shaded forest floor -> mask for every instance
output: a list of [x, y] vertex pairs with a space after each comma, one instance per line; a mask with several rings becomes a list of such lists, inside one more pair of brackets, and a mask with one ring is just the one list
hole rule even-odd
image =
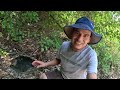
[[59, 66], [55, 66], [46, 68], [36, 69], [37, 68], [30, 66], [32, 67], [28, 67], [30, 68], [23, 72], [22, 72], [18, 70], [12, 69], [14, 68], [10, 67], [17, 63], [16, 62], [15, 60], [17, 60], [16, 58], [20, 56], [30, 57], [30, 58], [34, 60], [35, 58], [36, 60], [36, 58], [45, 62], [49, 60], [51, 60], [55, 58], [56, 56], [56, 52], [55, 52], [51, 49], [52, 50], [48, 50], [45, 52], [39, 52], [37, 44], [35, 40], [31, 39], [25, 39], [22, 43], [18, 43], [10, 41], [4, 38], [1, 38], [0, 41], [0, 47], [5, 49], [9, 54], [5, 57], [0, 56], [0, 79], [38, 79], [40, 74], [43, 72], [51, 71], [57, 68], [59, 68]]
[[[39, 52], [38, 48], [37, 43], [35, 40], [31, 39], [25, 39], [22, 43], [18, 43], [10, 41], [4, 38], [1, 38], [0, 41], [0, 47], [5, 49], [9, 54], [5, 57], [0, 56], [0, 79], [37, 79], [39, 78], [39, 74], [43, 72], [51, 71], [57, 68], [59, 68], [59, 66], [47, 67], [49, 68], [36, 69], [35, 67], [31, 67], [27, 70], [23, 72], [18, 71], [12, 68], [11, 69], [11, 65], [13, 65], [14, 64], [16, 59], [15, 58], [19, 56], [23, 56], [30, 57], [32, 59], [38, 58], [37, 59], [47, 62], [46, 61], [54, 59], [56, 57], [56, 53], [55, 51], [51, 49], [45, 52]], [[116, 72], [115, 74], [115, 71], [109, 73], [111, 74], [107, 75], [104, 75], [102, 72], [101, 74], [98, 70], [98, 78], [101, 79], [115, 79], [119, 78], [119, 74], [118, 76]]]

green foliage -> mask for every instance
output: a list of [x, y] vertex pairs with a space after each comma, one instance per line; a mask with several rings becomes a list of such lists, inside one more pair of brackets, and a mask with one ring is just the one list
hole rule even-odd
[[98, 69], [105, 75], [108, 75], [109, 77], [109, 73], [113, 70], [113, 67], [115, 71], [115, 68], [118, 74], [119, 72], [119, 68], [118, 70], [120, 57], [119, 55], [120, 53], [119, 49], [120, 51], [120, 45], [119, 47], [120, 42], [120, 38], [119, 34], [120, 34], [119, 28], [120, 28], [119, 24], [120, 24], [114, 17], [114, 14], [119, 14], [116, 12], [115, 11], [113, 15], [113, 12], [107, 11], [103, 11], [105, 12], [95, 12], [93, 15], [94, 18], [93, 19], [95, 23], [95, 28], [96, 32], [100, 33], [100, 35], [101, 33], [103, 38], [102, 41], [97, 45], [93, 47], [96, 49], [98, 56], [99, 61], [99, 65]]
[[80, 13], [76, 11], [52, 11], [48, 13], [51, 14], [56, 20], [57, 21], [53, 23], [57, 24], [55, 23], [57, 22], [58, 23], [59, 23], [61, 27], [64, 27], [66, 25], [73, 24], [76, 20], [77, 18], [81, 17], [81, 13]]
[[59, 49], [60, 46], [62, 42], [61, 38], [58, 36], [56, 32], [52, 32], [50, 36], [42, 36], [40, 41], [39, 42], [40, 47], [41, 51], [41, 52], [46, 51], [49, 49], [54, 49], [55, 50]]
[[119, 48], [120, 50], [119, 43], [119, 42], [117, 38], [111, 39], [113, 38], [107, 37], [105, 38], [107, 39], [101, 40], [103, 41], [99, 44], [97, 45], [99, 46], [94, 47], [97, 52], [98, 56], [99, 63], [99, 67], [98, 67], [101, 71], [103, 73], [106, 75], [110, 75], [109, 74], [113, 68], [116, 68], [116, 70], [119, 65], [118, 63], [120, 59], [120, 54], [119, 56], [120, 53]]
[[2, 26], [2, 27], [14, 41], [22, 41], [23, 37], [24, 39], [24, 34], [23, 27], [31, 24], [38, 21], [39, 19], [37, 12], [33, 11], [0, 11], [0, 22]]
[[9, 54], [4, 50], [1, 48], [0, 49], [0, 56], [5, 57]]
[[[83, 16], [87, 16], [89, 18], [94, 22], [95, 28], [95, 32], [96, 32], [102, 35], [103, 38], [102, 38], [101, 42], [96, 45], [91, 46], [96, 50], [96, 51], [98, 55], [99, 65], [98, 69], [104, 74], [106, 75], [110, 75], [109, 74], [113, 68], [119, 73], [118, 68], [120, 68], [120, 54], [120, 29], [119, 31], [120, 25], [120, 12], [118, 11], [38, 11], [0, 11], [0, 22], [4, 30], [8, 35], [8, 36], [12, 38], [12, 40], [19, 41], [19, 42], [23, 40], [23, 39], [27, 37], [30, 38], [35, 38], [40, 41], [39, 42], [40, 47], [41, 51], [48, 51], [46, 50], [53, 48], [51, 49], [57, 50], [60, 46], [62, 42], [63, 38], [64, 37], [60, 34], [63, 33], [63, 28], [65, 25], [69, 25], [75, 23], [75, 21], [79, 18]], [[35, 23], [38, 23], [37, 26], [35, 26]], [[0, 34], [1, 37], [4, 35]], [[31, 27], [33, 28], [29, 29], [27, 29]], [[66, 38], [67, 38], [65, 35], [63, 36]], [[35, 28], [38, 27], [40, 27], [37, 29]]]
[[3, 35], [0, 31], [0, 37], [3, 37]]

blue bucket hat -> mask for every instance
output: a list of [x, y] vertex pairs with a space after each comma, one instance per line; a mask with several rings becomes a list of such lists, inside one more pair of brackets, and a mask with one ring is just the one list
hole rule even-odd
[[98, 34], [94, 32], [94, 26], [92, 22], [93, 21], [91, 21], [86, 17], [82, 17], [78, 19], [75, 23], [76, 24], [70, 25], [68, 25], [64, 27], [64, 31], [68, 38], [71, 39], [72, 37], [72, 33], [74, 29], [72, 28], [77, 28], [91, 31], [92, 33], [91, 39], [89, 43], [87, 44], [96, 44], [102, 39], [102, 35]]

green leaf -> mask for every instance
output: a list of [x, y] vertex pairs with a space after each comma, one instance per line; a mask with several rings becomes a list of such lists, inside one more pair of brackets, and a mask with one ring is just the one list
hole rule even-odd
[[0, 33], [0, 37], [3, 37], [3, 35], [1, 31]]

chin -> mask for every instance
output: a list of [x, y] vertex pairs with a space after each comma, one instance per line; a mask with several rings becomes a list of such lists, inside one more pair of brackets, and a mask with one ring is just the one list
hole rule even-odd
[[78, 51], [82, 49], [82, 47], [74, 47], [74, 51]]

